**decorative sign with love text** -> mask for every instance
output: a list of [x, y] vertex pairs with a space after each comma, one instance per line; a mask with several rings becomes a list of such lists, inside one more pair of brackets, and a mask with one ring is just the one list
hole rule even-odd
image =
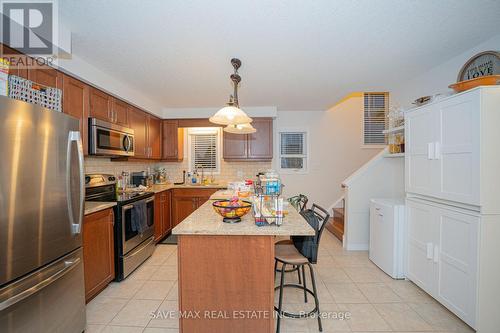
[[496, 51], [486, 51], [478, 54], [473, 57], [467, 61], [460, 71], [457, 80], [459, 82], [474, 79], [485, 76], [494, 75], [500, 75], [500, 52]]

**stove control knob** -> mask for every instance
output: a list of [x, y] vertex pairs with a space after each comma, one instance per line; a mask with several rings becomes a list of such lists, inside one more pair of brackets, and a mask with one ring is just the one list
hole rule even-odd
[[85, 184], [89, 184], [91, 179], [89, 176], [85, 176]]
[[109, 178], [108, 176], [108, 181], [115, 181], [115, 177], [114, 176], [110, 176]]

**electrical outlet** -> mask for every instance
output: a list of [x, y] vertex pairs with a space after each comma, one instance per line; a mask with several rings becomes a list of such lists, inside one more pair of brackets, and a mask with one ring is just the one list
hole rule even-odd
[[239, 178], [243, 178], [243, 171], [239, 170], [237, 172], [237, 177]]

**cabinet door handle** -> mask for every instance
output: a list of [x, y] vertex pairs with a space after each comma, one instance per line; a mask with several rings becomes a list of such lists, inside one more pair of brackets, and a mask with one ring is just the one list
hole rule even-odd
[[427, 243], [426, 245], [427, 249], [426, 247], [427, 252], [426, 256], [428, 260], [432, 260], [433, 258], [433, 244], [431, 243]]
[[434, 159], [435, 153], [435, 147], [434, 143], [428, 143], [428, 159], [430, 160]]
[[437, 245], [435, 246], [434, 247], [434, 252], [433, 259], [434, 263], [438, 263], [439, 261], [439, 249]]
[[441, 149], [440, 145], [440, 142], [435, 142], [434, 145], [434, 159], [439, 160], [440, 158], [440, 153], [441, 155], [440, 151]]

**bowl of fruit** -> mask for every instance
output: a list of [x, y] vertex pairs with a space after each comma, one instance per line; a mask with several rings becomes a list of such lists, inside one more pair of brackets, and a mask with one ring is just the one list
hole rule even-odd
[[241, 200], [236, 197], [228, 200], [218, 200], [212, 203], [213, 208], [217, 213], [223, 217], [223, 222], [230, 223], [234, 223], [241, 222], [241, 217], [247, 214], [250, 210], [252, 206], [251, 202], [245, 200]]

